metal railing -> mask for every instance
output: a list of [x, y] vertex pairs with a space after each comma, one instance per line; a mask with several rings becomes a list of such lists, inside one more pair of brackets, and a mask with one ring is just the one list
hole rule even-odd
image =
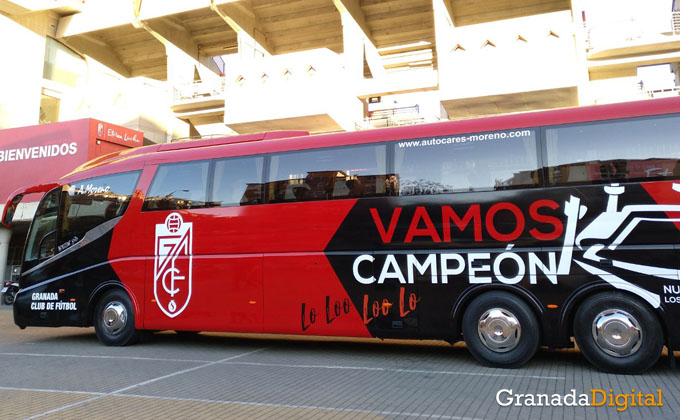
[[173, 100], [176, 101], [189, 100], [193, 99], [210, 97], [223, 95], [225, 88], [225, 81], [223, 77], [219, 82], [209, 82], [197, 81], [190, 83], [173, 86]]
[[643, 18], [633, 17], [605, 22], [600, 22], [593, 26], [586, 25], [587, 34], [586, 41], [588, 49], [597, 49], [599, 46], [608, 44], [612, 42], [633, 42], [647, 37], [651, 35], [680, 35], [680, 12], [674, 11], [665, 16], [655, 16]]
[[367, 117], [360, 121], [355, 123], [355, 129], [358, 130], [401, 126], [421, 124], [426, 122], [426, 119], [420, 113], [418, 105], [410, 107], [406, 107], [387, 109], [383, 110], [371, 111]]
[[645, 90], [646, 95], [650, 98], [658, 98], [676, 96], [680, 96], [680, 86], [673, 86], [675, 87], [664, 88], [666, 89]]

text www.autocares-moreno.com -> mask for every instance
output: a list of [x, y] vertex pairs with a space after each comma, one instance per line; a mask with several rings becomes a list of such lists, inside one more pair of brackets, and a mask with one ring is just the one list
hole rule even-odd
[[465, 135], [466, 136], [442, 137], [420, 140], [410, 140], [397, 143], [399, 148], [405, 148], [442, 145], [446, 144], [471, 142], [491, 140], [497, 140], [511, 138], [532, 137], [532, 130], [515, 130], [517, 131], [499, 132]]

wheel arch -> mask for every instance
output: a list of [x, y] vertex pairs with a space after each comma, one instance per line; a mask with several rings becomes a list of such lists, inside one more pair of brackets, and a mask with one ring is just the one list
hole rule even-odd
[[657, 319], [660, 325], [664, 335], [664, 341], [668, 340], [669, 334], [668, 327], [663, 314], [663, 306], [661, 305], [657, 308], [653, 307], [650, 303], [636, 294], [627, 290], [615, 288], [606, 283], [590, 283], [576, 290], [568, 297], [563, 306], [560, 318], [560, 332], [566, 338], [573, 337], [574, 333], [573, 328], [573, 324], [574, 318], [579, 308], [584, 301], [592, 296], [603, 293], [611, 292], [615, 292], [629, 296], [647, 307], [654, 315]]
[[465, 311], [471, 302], [477, 297], [487, 292], [496, 291], [503, 291], [508, 292], [522, 299], [530, 308], [536, 317], [541, 328], [540, 335], [544, 337], [545, 322], [544, 312], [540, 303], [536, 297], [525, 289], [517, 286], [492, 283], [469, 288], [460, 295], [454, 304], [451, 311], [451, 319], [455, 329], [453, 335], [454, 341], [458, 341], [462, 332], [462, 322]]
[[135, 322], [137, 327], [141, 326], [139, 316], [141, 313], [139, 302], [134, 293], [119, 280], [108, 280], [98, 285], [91, 293], [88, 300], [88, 308], [86, 317], [86, 321], [91, 325], [94, 325], [94, 313], [98, 303], [102, 296], [108, 291], [118, 289], [124, 291], [130, 298], [135, 314]]

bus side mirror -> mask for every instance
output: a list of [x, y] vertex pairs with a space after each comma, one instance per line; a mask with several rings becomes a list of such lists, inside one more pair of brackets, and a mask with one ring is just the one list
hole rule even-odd
[[2, 218], [2, 225], [8, 228], [10, 227], [15, 211], [23, 197], [23, 194], [18, 194], [20, 195], [15, 196], [12, 200], [8, 201], [4, 208]]

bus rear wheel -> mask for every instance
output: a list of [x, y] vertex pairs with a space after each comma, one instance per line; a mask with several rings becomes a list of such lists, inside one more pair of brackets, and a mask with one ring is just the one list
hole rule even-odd
[[462, 329], [466, 345], [471, 354], [481, 363], [486, 366], [506, 368], [519, 368], [528, 362], [537, 350], [540, 338], [538, 321], [530, 307], [521, 299], [511, 293], [499, 291], [491, 291], [483, 294], [474, 299], [469, 305], [464, 313]]
[[95, 315], [95, 331], [98, 338], [102, 343], [108, 346], [124, 346], [132, 344], [139, 339], [139, 333], [135, 328], [135, 324], [134, 311], [129, 297], [125, 291], [117, 289], [107, 292], [102, 296], [97, 305]]
[[573, 320], [573, 331], [575, 340], [583, 356], [597, 368], [606, 372], [635, 374], [644, 372], [657, 362], [663, 347], [663, 331], [657, 318], [646, 305], [629, 295], [617, 292], [597, 294], [586, 299], [579, 307]]

